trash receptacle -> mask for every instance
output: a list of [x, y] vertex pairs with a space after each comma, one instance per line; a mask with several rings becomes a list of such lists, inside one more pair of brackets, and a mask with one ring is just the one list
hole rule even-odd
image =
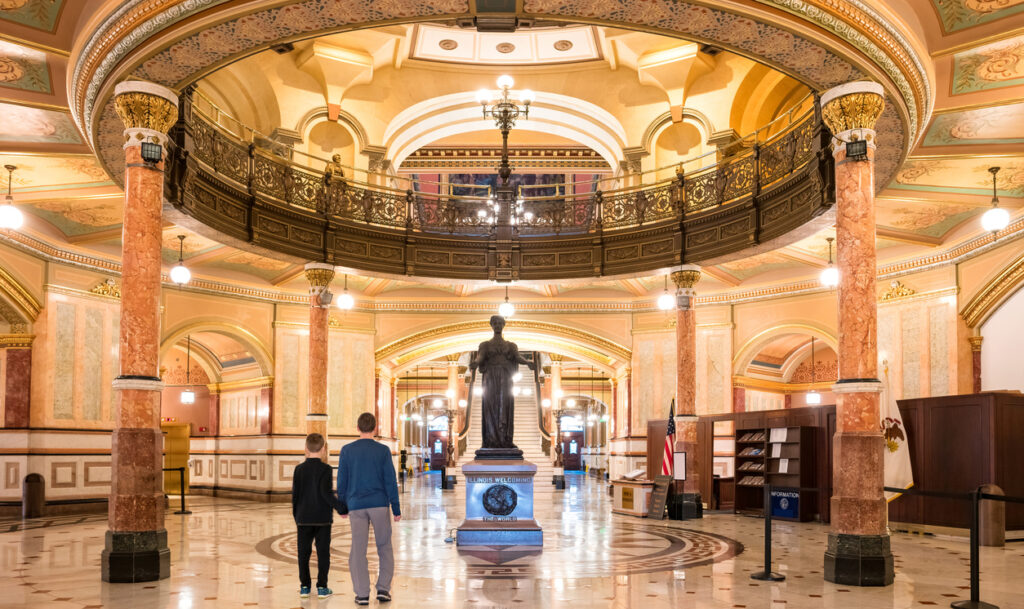
[[23, 485], [23, 518], [33, 518], [42, 516], [45, 502], [45, 495], [44, 480], [42, 475], [37, 473], [31, 473], [25, 477]]
[[[996, 500], [981, 500], [979, 507], [979, 530], [978, 539], [981, 546], [1001, 547], [1005, 546], [1005, 502]], [[1002, 489], [994, 484], [986, 484], [981, 486], [981, 493], [995, 495], [1005, 495]]]

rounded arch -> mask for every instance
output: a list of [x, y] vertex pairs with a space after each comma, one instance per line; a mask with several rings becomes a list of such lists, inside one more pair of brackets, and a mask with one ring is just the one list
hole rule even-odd
[[835, 334], [821, 325], [804, 322], [788, 322], [773, 326], [758, 333], [746, 341], [742, 347], [736, 351], [733, 361], [733, 375], [743, 375], [753, 359], [763, 348], [781, 335], [798, 333], [806, 335], [822, 341], [833, 350], [838, 350], [838, 341]]
[[[518, 344], [521, 350], [535, 350], [556, 353], [578, 358], [607, 373], [614, 374], [618, 368], [629, 364], [632, 354], [630, 349], [619, 344], [586, 331], [556, 323], [518, 319], [509, 319], [506, 326], [505, 336]], [[377, 364], [390, 363], [395, 374], [428, 360], [452, 353], [470, 351], [492, 335], [488, 319], [451, 324], [416, 333], [378, 348], [375, 353]]]
[[[653, 152], [653, 147], [659, 135], [673, 123], [671, 111], [667, 111], [654, 119], [649, 123], [642, 136], [641, 145], [647, 152]], [[697, 128], [703, 139], [702, 143], [706, 144], [716, 130], [711, 121], [706, 115], [698, 110], [684, 107], [682, 111], [682, 121], [691, 124]]]
[[[369, 144], [369, 138], [365, 129], [357, 117], [344, 110], [339, 110], [338, 118], [335, 122], [347, 130], [354, 138], [360, 151], [365, 150]], [[310, 110], [300, 118], [296, 125], [295, 130], [305, 138], [309, 130], [323, 119], [330, 121], [327, 106], [321, 106]]]
[[1024, 255], [1022, 255], [996, 273], [968, 303], [962, 310], [961, 315], [969, 328], [979, 328], [999, 307], [1003, 303], [1024, 286]]
[[15, 333], [28, 333], [29, 327], [37, 318], [43, 307], [36, 298], [23, 286], [21, 282], [5, 269], [0, 266], [0, 320], [6, 321], [12, 328], [16, 325], [24, 324], [24, 331]]
[[274, 372], [274, 361], [272, 352], [264, 342], [252, 332], [237, 324], [217, 318], [202, 318], [187, 321], [176, 326], [165, 333], [165, 338], [161, 341], [159, 353], [161, 360], [183, 338], [190, 334], [201, 332], [212, 332], [222, 334], [237, 341], [249, 349], [257, 363], [263, 376], [272, 376]]

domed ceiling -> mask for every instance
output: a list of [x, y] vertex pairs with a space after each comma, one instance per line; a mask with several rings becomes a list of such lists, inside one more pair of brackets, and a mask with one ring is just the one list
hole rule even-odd
[[[549, 120], [566, 128], [559, 133], [523, 122], [515, 146], [589, 149], [608, 163], [604, 173], [613, 174], [630, 161], [651, 169], [715, 149], [715, 135], [749, 133], [784, 112], [823, 80], [814, 80], [782, 50], [782, 38], [760, 37], [757, 49], [721, 34], [721, 13], [696, 11], [687, 3], [646, 3], [648, 14], [633, 6], [619, 17], [631, 30], [600, 25], [616, 19], [596, 2], [587, 25], [525, 28], [507, 35], [454, 27], [456, 17], [324, 35], [310, 40], [287, 34], [299, 16], [276, 3], [250, 2], [248, 8], [278, 6], [275, 25], [254, 50], [282, 41], [292, 44], [245, 57], [241, 43], [235, 53], [185, 46], [186, 3], [167, 2], [163, 13], [144, 13], [160, 26], [151, 36], [104, 43], [112, 62], [118, 52], [147, 75], [180, 84], [186, 67], [203, 76], [198, 89], [245, 125], [316, 156], [348, 147], [351, 165], [364, 168], [388, 158], [396, 142], [406, 141], [406, 159], [429, 147], [481, 149], [498, 140], [494, 128], [456, 116], [432, 129], [422, 129], [422, 117], [444, 112], [421, 104], [493, 84], [494, 76], [509, 71], [521, 85], [556, 95], [564, 116]], [[1000, 166], [998, 194], [1014, 218], [1003, 239], [1017, 239], [1024, 187], [1024, 4], [976, 0], [884, 1], [870, 10], [855, 2], [841, 3], [828, 27], [810, 22], [814, 4], [799, 2], [761, 2], [776, 9], [785, 30], [811, 38], [845, 37], [855, 42], [823, 46], [836, 56], [803, 57], [835, 71], [841, 81], [857, 76], [838, 65], [868, 66], [870, 49], [849, 11], [867, 11], [899, 50], [892, 70], [879, 56], [869, 76], [887, 82], [894, 129], [904, 133], [904, 152], [892, 156], [892, 171], [880, 170], [877, 224], [880, 275], [887, 276], [962, 257], [989, 242], [977, 221], [991, 200], [990, 166]], [[115, 68], [96, 56], [97, 33], [128, 17], [124, 3], [98, 0], [10, 0], [0, 4], [0, 162], [16, 166], [12, 192], [28, 219], [22, 232], [0, 234], [3, 245], [109, 270], [118, 269], [122, 200], [117, 167], [103, 157], [103, 129], [120, 129], [86, 106], [86, 100], [105, 100], [110, 90], [95, 74]], [[227, 246], [168, 223], [163, 236], [168, 267], [177, 260], [177, 235], [185, 234], [185, 259], [198, 280], [196, 287], [266, 297], [300, 298], [306, 288], [300, 266]], [[827, 259], [828, 226], [786, 247], [704, 267], [701, 297], [722, 302], [818, 289], [815, 278]], [[663, 290], [662, 275], [644, 277], [516, 284], [511, 292], [524, 302], [631, 302], [647, 308]], [[348, 284], [366, 307], [377, 301], [451, 301], [452, 297], [493, 301], [502, 289], [491, 284], [368, 277], [355, 274]], [[475, 15], [463, 2], [401, 2], [407, 20], [440, 12]], [[569, 18], [578, 3], [527, 0], [522, 18]], [[344, 1], [350, 23], [388, 18], [367, 16], [366, 3]], [[769, 31], [734, 8], [736, 34]], [[683, 9], [692, 33], [687, 40], [655, 34], [680, 30]], [[588, 103], [613, 116], [620, 125], [595, 119]], [[167, 52], [177, 59], [173, 74], [158, 71]], [[895, 75], [916, 72], [923, 74], [920, 84], [907, 75], [905, 96]], [[661, 117], [663, 122], [644, 143], [642, 135]], [[397, 178], [407, 174], [399, 161], [389, 169]], [[204, 44], [225, 33], [213, 27]], [[714, 117], [712, 134], [699, 116]], [[316, 2], [285, 3], [298, 10]], [[752, 58], [774, 58], [770, 66]], [[401, 115], [412, 107], [421, 114]]]

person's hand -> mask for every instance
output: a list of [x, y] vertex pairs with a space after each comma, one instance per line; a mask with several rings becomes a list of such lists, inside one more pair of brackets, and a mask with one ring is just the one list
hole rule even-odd
[[397, 522], [401, 521], [402, 517], [401, 515], [397, 515], [395, 516], [394, 517], [394, 521]]

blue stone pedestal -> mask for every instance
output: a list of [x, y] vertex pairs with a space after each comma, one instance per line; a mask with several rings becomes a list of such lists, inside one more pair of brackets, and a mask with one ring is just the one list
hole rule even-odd
[[460, 546], [543, 546], [543, 532], [534, 518], [533, 507], [533, 484], [537, 469], [536, 465], [522, 460], [475, 460], [464, 465], [462, 469], [466, 488], [466, 519], [457, 530], [456, 543]]

